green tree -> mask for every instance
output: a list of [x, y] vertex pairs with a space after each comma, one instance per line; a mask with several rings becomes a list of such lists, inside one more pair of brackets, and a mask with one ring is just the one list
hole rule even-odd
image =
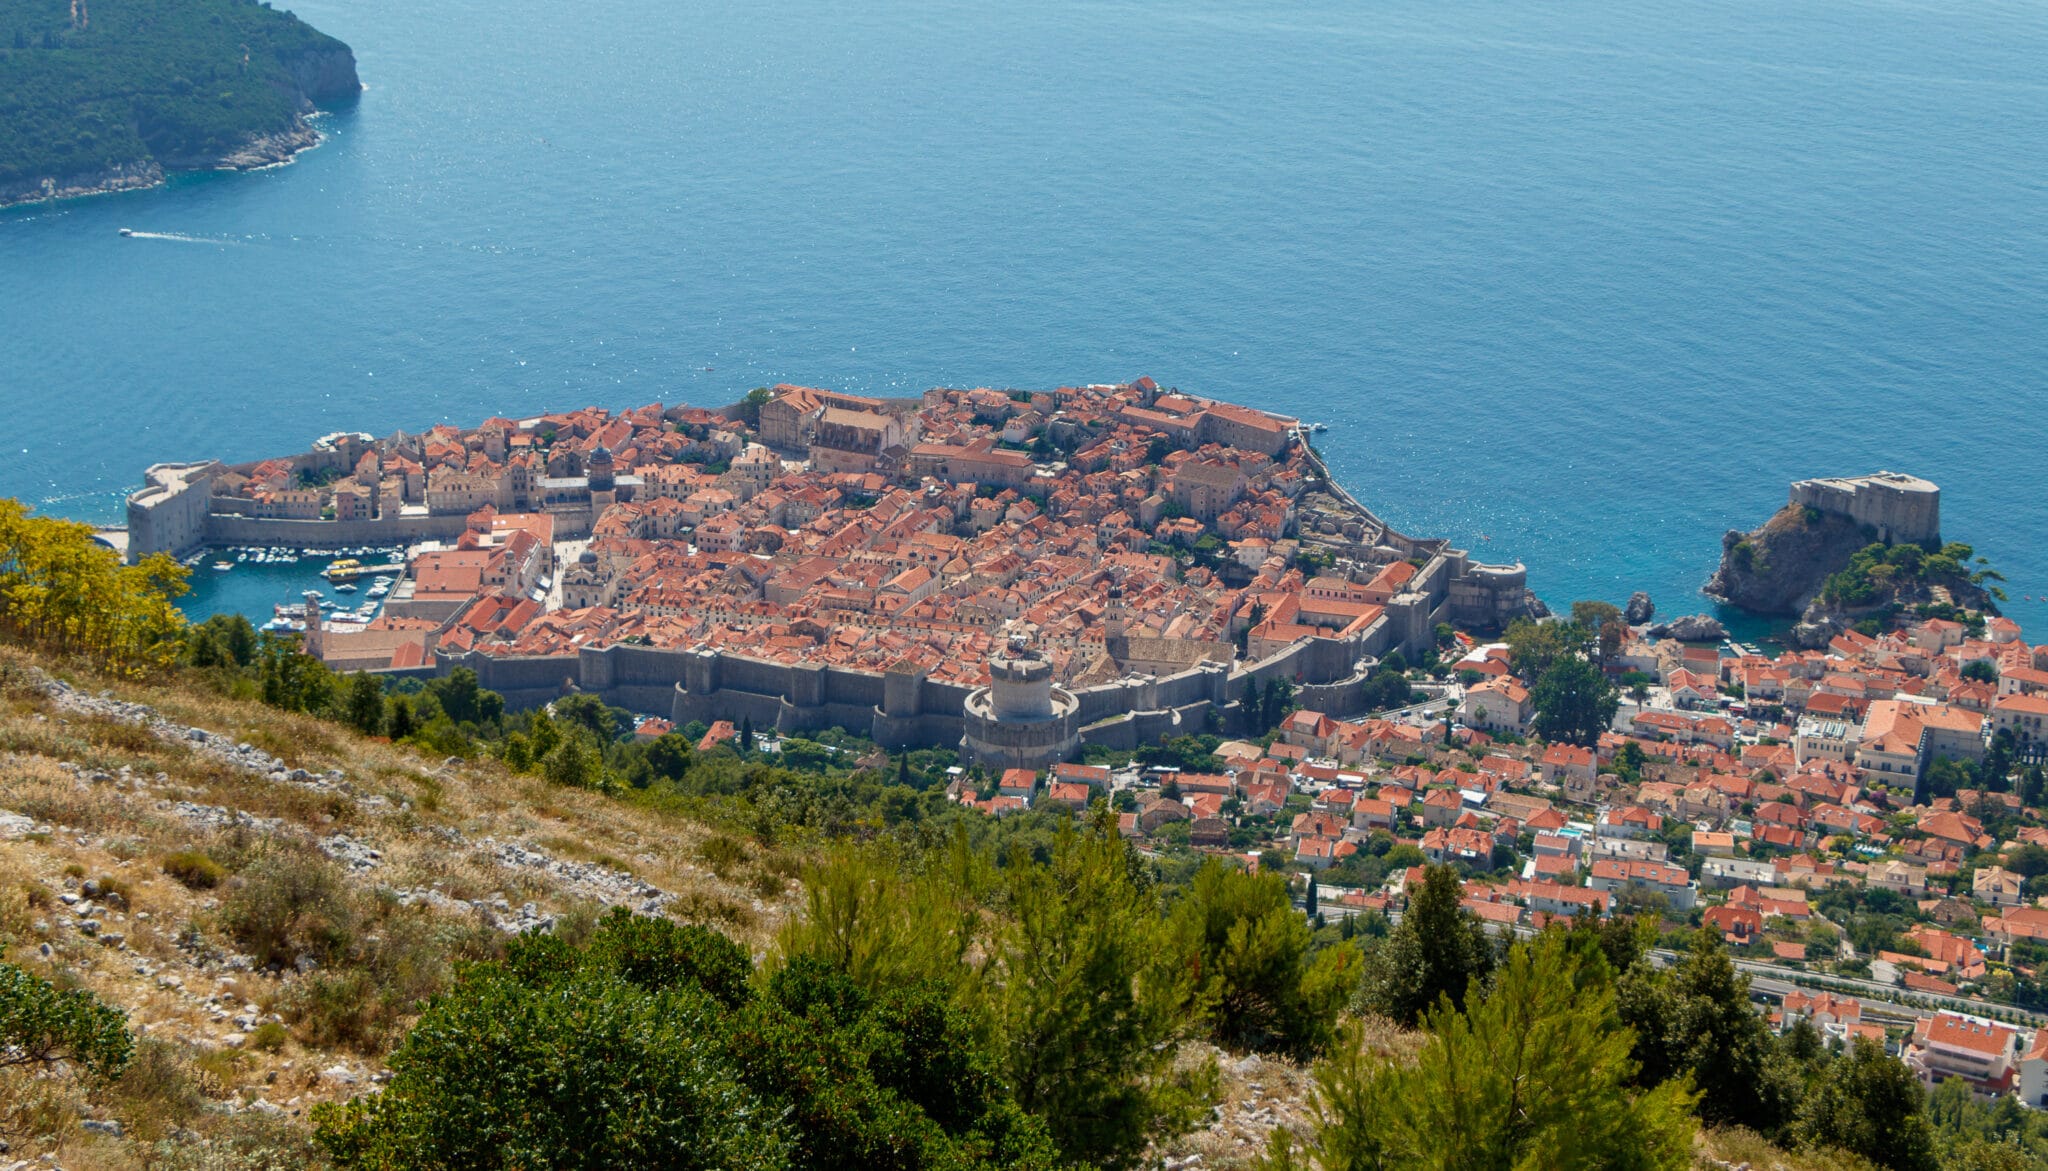
[[279, 636], [266, 633], [260, 639], [257, 653], [259, 690], [263, 703], [283, 710], [318, 714], [327, 710], [336, 694], [336, 677], [320, 660], [303, 653], [297, 638]]
[[1773, 1135], [1790, 1120], [1799, 1095], [1795, 1072], [1781, 1058], [1767, 1022], [1749, 1001], [1749, 978], [1737, 972], [1715, 930], [1704, 926], [1694, 932], [1686, 955], [1669, 974], [1638, 965], [1622, 980], [1618, 998], [1621, 1017], [1636, 1033], [1635, 1057], [1645, 1086], [1686, 1075], [1700, 1094], [1699, 1113], [1710, 1124], [1746, 1126]]
[[743, 397], [738, 407], [738, 415], [748, 428], [759, 431], [761, 408], [774, 398], [773, 393], [768, 387], [755, 387]]
[[348, 724], [364, 735], [374, 736], [383, 732], [385, 723], [385, 700], [382, 687], [376, 676], [359, 671], [350, 678], [344, 704], [344, 718]]
[[1526, 619], [1517, 619], [1509, 625], [1504, 637], [1508, 645], [1510, 669], [1523, 680], [1538, 680], [1558, 661], [1573, 657], [1584, 658], [1592, 652], [1595, 644], [1592, 634], [1584, 627], [1574, 622], [1537, 622]]
[[644, 756], [648, 768], [654, 776], [670, 780], [680, 780], [687, 774], [695, 755], [693, 742], [675, 732], [667, 732], [648, 744]]
[[1578, 601], [1571, 606], [1572, 622], [1582, 629], [1593, 633], [1600, 660], [1604, 662], [1620, 654], [1629, 633], [1629, 628], [1619, 607], [1605, 601]]
[[1408, 908], [1398, 924], [1370, 955], [1365, 966], [1361, 1000], [1363, 1007], [1403, 1024], [1415, 1023], [1446, 997], [1453, 1006], [1463, 1006], [1470, 986], [1492, 972], [1494, 952], [1478, 919], [1462, 907], [1462, 885], [1454, 867], [1429, 866], [1420, 889], [1410, 894]]
[[1357, 986], [1361, 963], [1355, 948], [1336, 947], [1313, 953], [1308, 921], [1292, 907], [1285, 878], [1276, 872], [1252, 875], [1212, 859], [1204, 862], [1172, 910], [1170, 925], [1176, 948], [1199, 980], [1197, 991], [1211, 1037], [1221, 1046], [1308, 1055], [1320, 1050], [1329, 1040], [1338, 1016]]
[[1933, 1171], [1938, 1165], [1932, 1126], [1926, 1114], [1926, 1097], [1914, 1074], [1870, 1038], [1857, 1037], [1848, 1053], [1830, 1065], [1807, 1095], [1800, 1110], [1800, 1130], [1807, 1142], [1844, 1149], [1894, 1171]]
[[1428, 1038], [1411, 1067], [1364, 1049], [1357, 1031], [1341, 1039], [1334, 1055], [1315, 1069], [1314, 1124], [1299, 1163], [1287, 1138], [1276, 1139], [1268, 1170], [1311, 1163], [1325, 1171], [1369, 1171], [1418, 1168], [1466, 1171], [1511, 1171], [1524, 1168], [1687, 1168], [1695, 1125], [1685, 1084], [1673, 1081], [1639, 1093], [1631, 1091], [1633, 1035], [1615, 1024], [1613, 991], [1603, 962], [1592, 965], [1560, 935], [1548, 934], [1514, 948], [1490, 990], [1460, 1011], [1442, 1001], [1423, 1018]]
[[402, 696], [395, 696], [391, 700], [387, 730], [390, 739], [394, 742], [401, 741], [412, 735], [416, 728], [411, 700]]
[[445, 676], [430, 681], [423, 690], [438, 703], [441, 710], [455, 723], [480, 726], [497, 724], [504, 710], [503, 696], [480, 686], [478, 675], [472, 668], [458, 667]]
[[1559, 659], [1542, 674], [1531, 693], [1531, 702], [1536, 707], [1535, 729], [1546, 741], [1592, 747], [1609, 727], [1619, 706], [1619, 698], [1612, 685], [1597, 668], [1583, 658], [1573, 656]]
[[1183, 1011], [1192, 998], [1187, 975], [1175, 961], [1154, 894], [1138, 877], [1142, 867], [1106, 817], [1096, 816], [1085, 830], [1063, 825], [1047, 866], [1007, 865], [1006, 898], [1014, 916], [994, 942], [995, 956], [988, 970], [994, 1014], [1006, 1056], [1004, 1069], [1022, 1107], [1046, 1119], [1065, 1158], [1096, 1166], [1123, 1167], [1134, 1161], [1170, 1109], [1159, 1088], [1178, 1039], [1189, 1024]]
[[569, 787], [603, 789], [610, 787], [610, 780], [601, 755], [592, 744], [589, 737], [579, 729], [561, 739], [541, 760], [542, 775], [552, 783]]
[[585, 693], [568, 696], [553, 703], [552, 712], [555, 719], [581, 727], [589, 732], [599, 746], [610, 745], [621, 732], [621, 723], [616, 712], [602, 701], [601, 697]]

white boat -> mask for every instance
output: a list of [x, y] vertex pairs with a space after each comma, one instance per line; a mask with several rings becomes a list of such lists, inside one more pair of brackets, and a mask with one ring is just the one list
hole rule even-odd
[[118, 235], [125, 238], [134, 236], [134, 231], [126, 227], [122, 227], [118, 229]]
[[338, 592], [354, 592], [358, 587], [352, 583], [345, 582], [337, 584], [332, 587]]
[[228, 571], [233, 568], [233, 564], [225, 561], [221, 561], [213, 563], [212, 568], [217, 571]]

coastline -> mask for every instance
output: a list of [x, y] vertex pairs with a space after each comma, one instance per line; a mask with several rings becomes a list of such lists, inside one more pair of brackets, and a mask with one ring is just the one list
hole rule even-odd
[[116, 164], [99, 173], [45, 178], [36, 186], [21, 185], [11, 189], [0, 189], [0, 210], [94, 196], [144, 190], [161, 186], [174, 175], [207, 171], [255, 171], [286, 165], [296, 160], [298, 155], [321, 145], [326, 139], [306, 117], [300, 116], [288, 130], [252, 135], [228, 154], [212, 159], [175, 159], [165, 162], [153, 158]]

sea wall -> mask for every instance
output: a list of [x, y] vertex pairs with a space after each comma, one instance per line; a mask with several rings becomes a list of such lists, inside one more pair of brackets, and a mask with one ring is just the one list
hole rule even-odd
[[460, 514], [432, 515], [392, 515], [366, 520], [336, 521], [246, 517], [210, 512], [204, 521], [205, 544], [220, 546], [245, 546], [314, 547], [395, 544], [432, 539], [448, 540], [459, 537], [466, 528], [467, 518]]

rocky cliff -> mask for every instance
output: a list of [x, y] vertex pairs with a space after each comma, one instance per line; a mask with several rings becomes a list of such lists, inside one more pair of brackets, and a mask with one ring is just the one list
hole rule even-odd
[[362, 90], [352, 49], [336, 41], [333, 46], [306, 50], [280, 58], [296, 85], [303, 109], [308, 110], [317, 106], [334, 106], [354, 100]]
[[1721, 564], [1703, 590], [1715, 600], [1763, 615], [1799, 615], [1819, 593], [1829, 576], [1847, 567], [1850, 557], [1873, 540], [1858, 523], [1844, 516], [1788, 504], [1761, 526], [1749, 532], [1731, 530], [1724, 535]]
[[1721, 565], [1703, 589], [1712, 598], [1756, 613], [1799, 616], [1788, 637], [1795, 646], [1823, 647], [1837, 634], [1866, 618], [1882, 619], [1904, 607], [1952, 607], [1992, 614], [1998, 610], [1983, 581], [1997, 576], [1971, 564], [1973, 551], [1967, 546], [1881, 542], [1872, 526], [1836, 512], [1791, 502], [1755, 531], [1725, 533]]

